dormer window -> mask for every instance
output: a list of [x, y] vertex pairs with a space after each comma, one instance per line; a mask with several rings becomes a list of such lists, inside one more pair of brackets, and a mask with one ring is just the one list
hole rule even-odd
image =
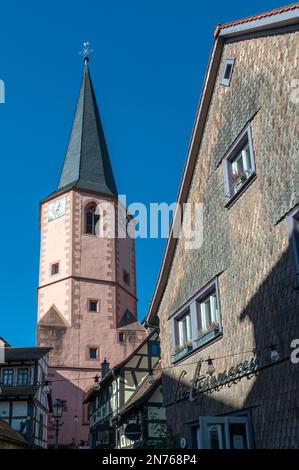
[[86, 208], [85, 213], [85, 233], [88, 234], [93, 235], [97, 235], [99, 231], [99, 223], [100, 217], [98, 213], [98, 209], [96, 205], [97, 204], [91, 204]]
[[232, 76], [233, 68], [235, 60], [234, 58], [226, 58], [224, 64], [222, 74], [220, 79], [220, 83], [225, 86], [230, 86], [231, 76]]

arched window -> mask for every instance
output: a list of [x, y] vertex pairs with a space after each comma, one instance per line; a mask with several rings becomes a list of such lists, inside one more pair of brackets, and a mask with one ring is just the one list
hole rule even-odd
[[91, 204], [86, 208], [85, 215], [85, 233], [88, 234], [94, 235], [98, 234], [100, 215], [99, 217], [98, 210], [96, 204]]

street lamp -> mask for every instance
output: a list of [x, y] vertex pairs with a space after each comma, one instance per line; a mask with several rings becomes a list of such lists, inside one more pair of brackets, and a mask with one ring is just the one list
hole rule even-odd
[[57, 399], [52, 403], [52, 408], [53, 416], [55, 420], [55, 449], [58, 449], [58, 439], [60, 427], [63, 424], [60, 424], [60, 420], [62, 416], [63, 412], [64, 404], [63, 400]]

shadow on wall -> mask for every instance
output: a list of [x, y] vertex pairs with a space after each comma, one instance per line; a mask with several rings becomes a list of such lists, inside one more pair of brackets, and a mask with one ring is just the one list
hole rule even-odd
[[[163, 372], [163, 390], [168, 422], [174, 436], [187, 438], [189, 447], [192, 447], [191, 430], [192, 425], [198, 425], [200, 416], [221, 416], [242, 411], [248, 412], [252, 420], [254, 444], [256, 448], [299, 448], [299, 364], [292, 364], [289, 357], [291, 350], [290, 345], [292, 340], [299, 337], [299, 291], [294, 289], [293, 278], [293, 269], [290, 251], [286, 250], [237, 319], [232, 338], [236, 344], [231, 350], [243, 351], [246, 344], [243, 326], [248, 318], [253, 329], [254, 339], [250, 336], [251, 347], [257, 349], [257, 356], [261, 365], [269, 365], [253, 376], [246, 377], [219, 390], [201, 394], [191, 403], [187, 398], [172, 405], [174, 393], [177, 389], [179, 373], [184, 369], [188, 372], [183, 383], [184, 387], [190, 388], [190, 381], [193, 377], [195, 365], [187, 365], [187, 361], [176, 366]], [[216, 376], [250, 357], [250, 353], [245, 357], [234, 356], [219, 359], [214, 362]], [[274, 344], [280, 356], [279, 361], [271, 364], [269, 345]], [[207, 359], [205, 349], [196, 355], [190, 357], [189, 362], [194, 363], [200, 358]], [[220, 357], [228, 354], [226, 348], [222, 346]], [[209, 353], [213, 357], [214, 350], [209, 347]], [[225, 340], [225, 333], [219, 344]], [[206, 373], [205, 366], [202, 374]]]
[[[89, 432], [88, 413], [87, 405], [82, 405], [88, 391], [89, 390], [83, 390], [54, 369], [49, 368], [49, 379], [51, 388], [54, 392], [52, 397], [53, 401], [58, 398], [61, 400], [66, 400], [61, 420], [62, 425], [59, 432], [59, 447], [70, 448], [76, 448], [80, 443], [80, 441], [87, 441]], [[55, 445], [55, 428], [54, 423], [49, 420], [48, 437], [49, 448]], [[75, 379], [78, 374], [74, 371], [71, 378], [73, 382], [80, 382], [79, 378]]]

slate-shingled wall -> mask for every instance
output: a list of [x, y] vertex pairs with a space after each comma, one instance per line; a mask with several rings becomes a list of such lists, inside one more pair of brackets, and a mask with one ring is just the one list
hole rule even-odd
[[[222, 86], [217, 78], [188, 200], [204, 203], [204, 245], [198, 250], [185, 250], [184, 241], [179, 239], [165, 292], [158, 312], [161, 331], [162, 367], [171, 367], [171, 322], [167, 318], [218, 274], [223, 332], [221, 339], [172, 368], [163, 372], [163, 391], [166, 398], [168, 420], [175, 434], [190, 439], [190, 423], [196, 422], [199, 416], [214, 416], [248, 408], [252, 414], [255, 447], [299, 447], [299, 365], [293, 365], [288, 361], [269, 368], [249, 380], [245, 380], [207, 396], [201, 396], [195, 403], [183, 402], [171, 406], [169, 397], [177, 383], [180, 372], [185, 368], [188, 372], [188, 378], [192, 378], [196, 361], [201, 358], [224, 356], [257, 347], [266, 360], [270, 343], [277, 344], [281, 356], [287, 356], [291, 340], [299, 336], [299, 291], [294, 290], [294, 277], [285, 216], [299, 201], [299, 103], [295, 101], [294, 80], [299, 78], [299, 61], [298, 56], [299, 32], [294, 31], [281, 34], [261, 35], [228, 43], [224, 47], [219, 73], [222, 69], [225, 57], [236, 57], [230, 88]], [[257, 177], [241, 196], [229, 209], [225, 208], [225, 198], [222, 157], [249, 120], [251, 121]], [[246, 354], [213, 361], [217, 372], [225, 370], [247, 358]]]

